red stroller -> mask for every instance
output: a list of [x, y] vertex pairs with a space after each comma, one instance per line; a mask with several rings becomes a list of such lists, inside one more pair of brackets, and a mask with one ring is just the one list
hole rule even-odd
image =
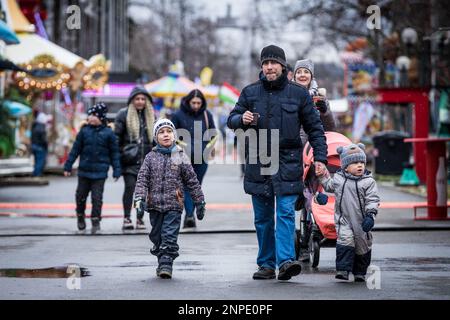
[[[303, 158], [304, 173], [303, 177], [305, 188], [304, 187], [305, 202], [304, 209], [301, 210], [300, 219], [300, 229], [296, 230], [295, 245], [297, 259], [302, 255], [301, 261], [310, 262], [314, 268], [319, 265], [320, 251], [320, 247], [335, 247], [337, 237], [334, 219], [334, 211], [335, 199], [334, 194], [328, 194], [328, 202], [324, 205], [317, 204], [313, 199], [316, 192], [324, 192], [323, 188], [320, 184], [315, 174], [313, 151], [308, 141], [304, 147]], [[340, 168], [340, 161], [339, 156], [336, 150], [339, 146], [345, 146], [351, 144], [351, 141], [343, 135], [335, 132], [325, 132], [328, 149], [328, 153], [327, 157], [328, 163], [327, 168], [332, 175]]]

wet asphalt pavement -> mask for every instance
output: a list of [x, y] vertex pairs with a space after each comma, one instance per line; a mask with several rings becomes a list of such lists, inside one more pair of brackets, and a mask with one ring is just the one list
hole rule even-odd
[[[149, 254], [150, 244], [146, 232], [125, 234], [121, 232], [120, 206], [123, 183], [108, 181], [105, 188], [104, 204], [109, 206], [103, 213], [116, 218], [105, 218], [102, 222], [102, 236], [77, 235], [75, 218], [66, 218], [73, 214], [73, 208], [54, 209], [47, 205], [73, 203], [76, 178], [51, 177], [49, 186], [0, 188], [0, 204], [31, 204], [31, 208], [1, 208], [0, 213], [18, 214], [0, 216], [0, 299], [191, 299], [195, 300], [214, 299], [266, 299], [270, 300], [315, 299], [450, 299], [450, 231], [419, 231], [434, 227], [450, 228], [450, 222], [414, 221], [412, 209], [389, 208], [381, 209], [375, 226], [388, 231], [375, 231], [372, 265], [381, 271], [374, 274], [368, 288], [365, 283], [343, 282], [334, 279], [334, 248], [322, 248], [319, 269], [313, 269], [304, 264], [302, 274], [288, 282], [251, 280], [256, 267], [257, 245], [249, 196], [243, 193], [238, 166], [209, 168], [203, 187], [207, 202], [207, 216], [191, 233], [182, 232], [179, 237], [180, 256], [175, 262], [173, 280], [162, 280], [155, 276], [156, 258]], [[66, 266], [72, 264], [85, 268], [91, 276], [80, 278], [80, 290], [70, 290], [74, 285], [73, 278], [23, 278], [6, 276], [5, 269], [35, 269]], [[380, 186], [381, 201], [408, 203], [426, 201], [420, 197], [402, 193], [388, 186]], [[50, 213], [67, 217], [51, 219], [44, 217]], [[415, 231], [397, 231], [403, 229], [419, 228]], [[19, 214], [32, 214], [36, 217], [24, 217]]]
[[174, 263], [174, 276], [172, 280], [158, 279], [155, 274], [156, 258], [149, 254], [150, 243], [145, 235], [127, 236], [77, 237], [45, 237], [1, 238], [0, 253], [0, 268], [43, 268], [75, 264], [87, 269], [91, 276], [80, 278], [80, 290], [68, 290], [66, 278], [48, 279], [0, 277], [0, 299], [191, 299], [195, 300], [212, 299], [266, 299], [270, 300], [313, 299], [450, 299], [450, 232], [381, 232], [375, 233], [372, 265], [380, 269], [379, 289], [368, 289], [366, 284], [334, 280], [334, 248], [321, 249], [321, 260], [318, 270], [304, 265], [302, 274], [287, 282], [275, 280], [255, 281], [250, 277], [256, 268], [255, 261], [257, 249], [255, 234], [180, 234], [180, 256]]

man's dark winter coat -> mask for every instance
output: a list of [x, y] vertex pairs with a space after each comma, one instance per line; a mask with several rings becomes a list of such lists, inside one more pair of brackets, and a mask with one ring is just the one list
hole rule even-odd
[[[262, 129], [279, 129], [279, 141], [271, 141], [270, 134], [266, 148], [270, 151], [270, 143], [279, 143], [279, 170], [273, 175], [261, 175], [262, 164], [258, 155], [256, 164], [249, 164], [249, 152], [252, 148], [256, 148], [257, 154], [260, 155], [261, 143], [258, 134], [258, 146], [246, 144], [246, 159], [244, 185], [245, 192], [252, 195], [270, 196], [277, 195], [289, 195], [300, 194], [303, 189], [302, 177], [303, 171], [302, 151], [303, 147], [300, 136], [300, 128], [303, 127], [314, 150], [314, 160], [327, 164], [327, 147], [322, 124], [318, 114], [314, 107], [312, 99], [307, 89], [288, 80], [286, 70], [277, 80], [269, 82], [261, 72], [260, 80], [244, 88], [235, 107], [231, 112], [227, 124], [230, 129], [240, 129], [247, 130], [254, 127], [258, 132]], [[243, 114], [247, 111], [260, 114], [257, 126], [244, 125], [242, 121]]]

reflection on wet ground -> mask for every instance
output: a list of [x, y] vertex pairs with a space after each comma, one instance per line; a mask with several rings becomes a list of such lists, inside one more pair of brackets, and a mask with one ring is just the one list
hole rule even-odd
[[86, 277], [91, 275], [87, 268], [83, 268], [76, 265], [68, 265], [66, 266], [60, 266], [48, 268], [40, 269], [22, 269], [16, 268], [4, 269], [0, 269], [0, 277], [23, 278], [67, 278], [75, 276], [76, 277]]

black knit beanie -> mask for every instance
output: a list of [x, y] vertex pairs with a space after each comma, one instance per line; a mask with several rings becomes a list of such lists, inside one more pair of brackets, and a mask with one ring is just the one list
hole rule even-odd
[[285, 53], [283, 49], [277, 46], [273, 45], [269, 45], [269, 46], [263, 48], [261, 52], [261, 66], [265, 61], [270, 60], [272, 60], [277, 62], [281, 64], [283, 67], [287, 67], [287, 65]]

